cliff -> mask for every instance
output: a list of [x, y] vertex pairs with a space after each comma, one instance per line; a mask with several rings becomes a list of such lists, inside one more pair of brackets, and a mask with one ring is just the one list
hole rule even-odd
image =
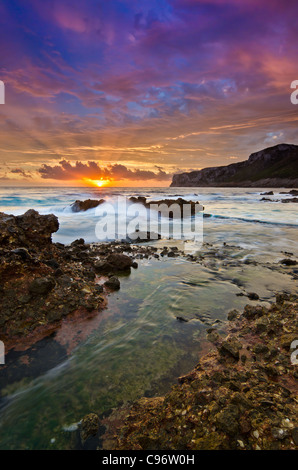
[[205, 168], [201, 170], [178, 174], [174, 175], [172, 180], [171, 187], [252, 187], [298, 187], [298, 145], [280, 144], [254, 153], [245, 161], [219, 167]]

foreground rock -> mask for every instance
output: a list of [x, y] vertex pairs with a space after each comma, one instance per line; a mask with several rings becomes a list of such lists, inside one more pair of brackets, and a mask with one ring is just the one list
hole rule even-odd
[[[57, 232], [59, 228], [58, 218], [52, 214], [48, 215], [41, 215], [34, 210], [28, 210], [25, 214], [17, 216], [9, 215], [4, 213], [0, 213], [0, 246], [21, 247], [32, 248], [33, 246], [40, 247], [44, 247], [51, 244], [51, 239], [52, 233]], [[22, 255], [25, 255], [24, 250]]]
[[53, 215], [40, 215], [37, 211], [30, 210], [20, 217], [0, 213], [0, 340], [4, 341], [6, 351], [18, 345], [29, 345], [56, 330], [67, 316], [73, 315], [77, 317], [95, 315], [105, 307], [107, 294], [120, 288], [119, 279], [111, 277], [105, 284], [105, 276], [111, 273], [129, 274], [132, 266], [137, 268], [137, 264], [131, 257], [118, 252], [129, 247], [124, 245], [118, 248], [114, 245], [87, 245], [83, 239], [75, 240], [69, 247], [59, 243], [52, 243], [51, 236], [59, 227], [57, 218]]
[[251, 154], [248, 160], [241, 162], [219, 167], [205, 168], [199, 171], [194, 171], [187, 173], [175, 174], [170, 187], [204, 187], [208, 186], [219, 187], [282, 187], [293, 188], [298, 187], [298, 145], [281, 144], [276, 146], [265, 149], [255, 153]]
[[155, 398], [143, 398], [134, 404], [115, 411], [101, 423], [106, 426], [106, 432], [103, 438], [103, 449], [134, 450], [207, 450], [238, 449], [242, 450], [277, 449], [281, 450], [297, 448], [298, 419], [297, 414], [297, 366], [291, 363], [292, 343], [298, 339], [298, 309], [297, 296], [279, 295], [276, 302], [270, 308], [247, 306], [242, 315], [233, 312], [229, 335], [223, 339], [214, 329], [207, 335], [213, 346], [213, 350], [202, 358], [194, 370], [185, 376], [179, 378], [178, 383], [165, 397]]

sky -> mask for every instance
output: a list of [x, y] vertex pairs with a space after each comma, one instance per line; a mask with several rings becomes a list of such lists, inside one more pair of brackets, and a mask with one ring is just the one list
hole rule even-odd
[[298, 144], [298, 106], [291, 103], [291, 83], [298, 78], [298, 4], [296, 0], [110, 0], [0, 0], [0, 79], [5, 83], [5, 104], [0, 104], [0, 184], [4, 186], [61, 185], [168, 186], [174, 173], [228, 164], [246, 160], [251, 153], [282, 142]]

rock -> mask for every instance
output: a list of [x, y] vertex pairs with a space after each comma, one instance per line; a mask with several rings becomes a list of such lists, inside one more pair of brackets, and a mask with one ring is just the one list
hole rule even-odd
[[[139, 203], [145, 206], [146, 208], [154, 210], [160, 210], [162, 216], [168, 217], [170, 218], [181, 217], [184, 215], [183, 211], [186, 206], [191, 209], [189, 213], [185, 213], [185, 215], [194, 215], [199, 212], [204, 210], [203, 206], [197, 202], [184, 200], [184, 199], [180, 197], [176, 199], [168, 199], [156, 200], [148, 202], [145, 197], [132, 197], [129, 198], [130, 202], [135, 203]], [[175, 214], [175, 207], [173, 207], [174, 211], [170, 211], [167, 209], [173, 205], [178, 206], [179, 210]]]
[[296, 260], [292, 260], [292, 259], [287, 258], [282, 260], [281, 259], [280, 264], [282, 264], [288, 266], [293, 266], [297, 264], [297, 261]]
[[94, 264], [94, 268], [97, 273], [129, 272], [134, 262], [132, 260], [129, 256], [119, 253], [111, 253], [108, 257], [101, 261], [99, 261]]
[[247, 297], [251, 300], [259, 300], [259, 295], [253, 292], [251, 292], [247, 294]]
[[298, 427], [295, 427], [292, 431], [291, 433], [292, 435], [293, 440], [296, 446], [298, 446]]
[[[17, 216], [9, 215], [0, 212], [0, 243], [2, 247], [8, 245], [17, 249], [21, 246], [26, 249], [34, 247], [42, 248], [47, 245], [51, 244], [51, 235], [59, 229], [59, 225], [57, 217], [52, 214], [48, 215], [40, 215], [36, 210], [28, 210], [25, 214]], [[26, 256], [23, 250], [23, 256]]]
[[235, 310], [232, 310], [228, 313], [227, 318], [230, 322], [231, 321], [235, 319], [240, 315], [238, 310], [234, 309]]
[[26, 248], [17, 248], [13, 250], [12, 249], [12, 253], [21, 257], [22, 260], [27, 261], [31, 260], [32, 259], [31, 256]]
[[79, 429], [81, 441], [82, 445], [84, 446], [87, 440], [97, 435], [99, 428], [100, 421], [98, 416], [94, 413], [90, 413], [84, 417], [79, 425]]
[[74, 247], [81, 246], [85, 245], [85, 240], [82, 238], [78, 239], [77, 239], [72, 242], [70, 246]]
[[37, 278], [33, 280], [29, 286], [29, 291], [31, 294], [38, 295], [45, 295], [49, 293], [55, 286], [55, 282], [53, 278], [49, 277], [44, 277], [42, 278]]
[[42, 261], [45, 262], [43, 263], [50, 267], [54, 269], [55, 270], [57, 270], [59, 268], [59, 264], [55, 259], [52, 259], [48, 260]]
[[111, 276], [104, 284], [105, 286], [112, 290], [119, 290], [120, 288], [120, 282], [118, 278], [114, 276]]
[[181, 322], [187, 322], [190, 321], [180, 316], [177, 316], [176, 319]]
[[290, 198], [286, 199], [282, 199], [281, 202], [284, 203], [298, 203], [298, 198]]
[[84, 201], [77, 200], [71, 205], [71, 209], [73, 212], [77, 212], [86, 211], [90, 209], [95, 208], [104, 203], [105, 202], [104, 199], [97, 200], [93, 200], [89, 199]]
[[216, 416], [216, 425], [219, 430], [228, 434], [229, 435], [234, 435], [238, 433], [239, 425], [238, 423], [239, 413], [238, 407], [235, 405], [228, 405], [225, 409], [218, 414]]
[[266, 192], [260, 193], [260, 195], [274, 195], [274, 192], [273, 191], [270, 191]]
[[249, 320], [253, 320], [262, 316], [266, 314], [266, 309], [258, 305], [256, 306], [246, 305], [243, 312], [242, 316]]
[[272, 435], [275, 439], [282, 440], [286, 438], [289, 434], [289, 431], [287, 429], [275, 428], [273, 429], [272, 430]]
[[220, 354], [225, 355], [229, 355], [233, 357], [238, 360], [239, 358], [239, 352], [242, 348], [242, 344], [236, 339], [233, 337], [223, 341], [219, 349]]

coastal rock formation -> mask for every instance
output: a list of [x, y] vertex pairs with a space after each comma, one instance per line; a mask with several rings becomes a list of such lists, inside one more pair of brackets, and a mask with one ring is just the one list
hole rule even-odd
[[[199, 212], [204, 210], [203, 206], [196, 202], [192, 201], [188, 201], [180, 197], [176, 199], [165, 199], [159, 200], [147, 201], [146, 197], [138, 196], [140, 197], [130, 197], [129, 200], [131, 203], [140, 204], [144, 206], [149, 209], [157, 210], [158, 205], [162, 215], [166, 216], [172, 219], [176, 217], [175, 211], [171, 211], [169, 212], [168, 208], [175, 204], [179, 208], [179, 212], [178, 217], [181, 217], [189, 215], [193, 216]], [[189, 213], [185, 214], [183, 213], [185, 205], [189, 207]]]
[[[17, 216], [9, 215], [4, 213], [0, 213], [0, 246], [23, 247], [31, 248], [33, 246], [44, 247], [51, 244], [51, 239], [52, 233], [57, 232], [59, 228], [58, 218], [52, 214], [48, 215], [40, 215], [36, 210], [28, 210], [25, 214]], [[26, 254], [23, 250], [23, 256]]]
[[298, 187], [298, 145], [280, 144], [251, 154], [248, 160], [226, 166], [207, 168], [201, 170], [178, 174], [174, 175], [172, 180], [171, 187], [272, 187]]
[[84, 201], [76, 200], [71, 206], [71, 210], [74, 212], [84, 212], [90, 209], [95, 208], [104, 203], [105, 202], [104, 199], [97, 200], [93, 200], [89, 199]]
[[298, 444], [297, 393], [297, 370], [290, 360], [292, 343], [297, 337], [297, 327], [298, 299], [296, 295], [280, 294], [269, 308], [248, 305], [241, 316], [233, 310], [228, 336], [224, 339], [218, 334], [209, 333], [207, 339], [213, 343], [213, 349], [203, 357], [194, 369], [188, 374], [179, 378], [178, 383], [165, 397], [143, 398], [131, 405], [125, 405], [101, 421], [107, 431], [101, 436], [103, 444], [102, 448], [108, 450], [238, 450], [274, 450], [297, 449]]
[[[112, 273], [127, 274], [139, 266], [131, 256], [125, 255], [122, 251], [133, 252], [128, 243], [117, 245], [113, 243], [89, 245], [82, 238], [75, 240], [69, 245], [58, 243], [52, 243], [51, 234], [59, 229], [58, 219], [53, 215], [41, 215], [33, 209], [20, 216], [16, 216], [0, 213], [0, 340], [4, 341], [7, 350], [18, 345], [30, 345], [58, 329], [63, 321], [70, 315], [80, 319], [95, 315], [105, 307], [107, 294], [120, 288], [120, 281]], [[148, 256], [148, 247], [135, 248], [139, 257]]]

